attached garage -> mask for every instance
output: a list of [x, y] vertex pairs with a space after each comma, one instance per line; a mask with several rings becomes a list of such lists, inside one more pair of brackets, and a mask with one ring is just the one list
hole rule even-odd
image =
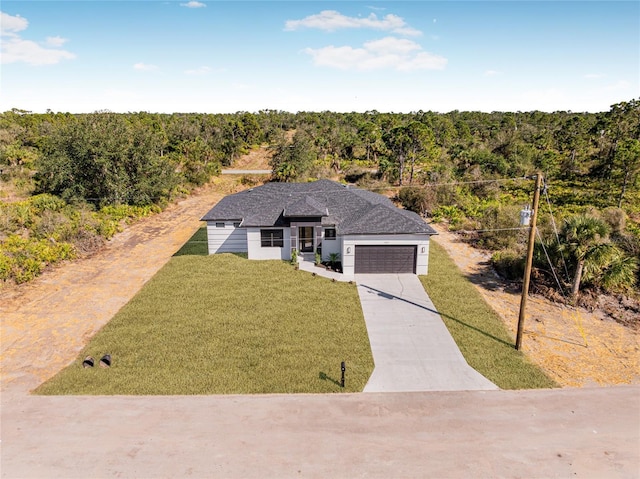
[[416, 262], [417, 246], [413, 245], [355, 245], [355, 274], [394, 274], [405, 273], [416, 274]]

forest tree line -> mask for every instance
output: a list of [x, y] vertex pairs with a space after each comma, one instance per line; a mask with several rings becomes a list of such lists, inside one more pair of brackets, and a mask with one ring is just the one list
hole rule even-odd
[[[258, 111], [229, 114], [157, 114], [144, 112], [119, 114], [106, 111], [87, 114], [53, 113], [36, 114], [16, 109], [0, 114], [0, 186], [8, 191], [0, 195], [0, 241], [18, 241], [15, 236], [45, 240], [57, 226], [43, 227], [42, 204], [56, 205], [48, 217], [69, 210], [67, 229], [82, 229], [70, 211], [85, 211], [84, 217], [121, 218], [127, 208], [140, 212], [162, 205], [178, 194], [204, 184], [248, 150], [267, 143], [272, 150], [273, 181], [300, 181], [323, 177], [339, 177], [377, 191], [392, 187], [405, 207], [434, 218], [447, 218], [454, 228], [472, 232], [492, 226], [498, 230], [517, 221], [517, 211], [530, 197], [530, 186], [519, 180], [540, 170], [551, 188], [550, 203], [558, 212], [556, 236], [564, 234], [567, 252], [573, 247], [572, 272], [581, 264], [583, 282], [614, 290], [629, 290], [637, 279], [640, 227], [640, 99], [614, 104], [609, 111], [599, 113], [553, 112], [465, 112], [359, 113]], [[499, 252], [496, 263], [508, 275], [513, 258], [519, 257], [522, 240], [518, 233], [502, 233], [475, 235], [476, 241]], [[632, 279], [616, 283], [594, 273], [595, 251], [585, 264], [585, 249], [607, 243], [612, 248], [599, 247], [599, 261], [611, 265], [619, 255], [617, 267]], [[575, 216], [595, 220], [597, 225], [574, 227], [595, 238], [588, 246], [577, 246], [565, 221]], [[20, 218], [13, 203], [27, 203], [37, 197], [41, 207], [23, 206], [35, 211], [33, 219]], [[540, 218], [545, 240], [552, 236], [551, 215]], [[106, 227], [94, 225], [85, 229], [103, 236], [98, 230]], [[556, 266], [560, 266], [562, 251], [555, 251]], [[5, 261], [4, 271], [16, 266]], [[513, 182], [488, 182], [512, 178]], [[13, 193], [21, 202], [9, 201]]]

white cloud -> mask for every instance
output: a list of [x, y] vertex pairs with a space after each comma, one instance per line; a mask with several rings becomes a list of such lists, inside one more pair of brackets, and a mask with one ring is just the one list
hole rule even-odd
[[32, 65], [42, 65], [55, 64], [65, 59], [74, 59], [76, 55], [68, 51], [55, 48], [60, 46], [67, 41], [60, 37], [49, 37], [43, 42], [44, 46], [34, 41], [24, 39], [17, 33], [27, 29], [29, 23], [25, 18], [18, 16], [12, 16], [0, 11], [0, 17], [1, 35], [3, 38], [1, 44], [1, 63], [6, 64], [23, 62]]
[[9, 36], [14, 34], [17, 32], [24, 30], [28, 27], [28, 21], [24, 18], [18, 15], [12, 16], [3, 12], [0, 12], [0, 31], [3, 36]]
[[202, 66], [195, 69], [186, 70], [184, 73], [188, 75], [205, 75], [213, 71], [210, 67], [204, 66]]
[[190, 8], [201, 8], [206, 7], [206, 4], [203, 3], [195, 0], [192, 0], [186, 3], [182, 3], [179, 5], [185, 7]]
[[608, 85], [605, 89], [607, 91], [614, 91], [627, 90], [631, 86], [630, 82], [629, 82], [625, 80], [621, 80], [613, 84]]
[[48, 49], [41, 46], [35, 42], [18, 38], [12, 38], [2, 42], [2, 49], [1, 62], [4, 64], [23, 62], [32, 65], [45, 65], [58, 63], [64, 59], [73, 59], [77, 56], [70, 52], [64, 50]]
[[419, 44], [410, 40], [387, 37], [382, 39], [366, 42], [360, 49], [349, 46], [336, 47], [332, 46], [316, 49], [308, 48], [303, 51], [312, 56], [314, 61], [315, 65], [347, 70], [351, 69], [360, 70], [393, 69], [400, 71], [427, 70], [441, 70], [446, 67], [447, 59], [431, 53], [423, 51]]
[[158, 69], [157, 65], [141, 63], [141, 62], [133, 65], [133, 69], [140, 71], [153, 71]]
[[502, 75], [502, 72], [494, 70], [486, 70], [483, 74], [483, 76], [490, 77], [501, 75]]
[[53, 47], [59, 47], [66, 43], [68, 40], [64, 38], [57, 36], [53, 37], [47, 37], [46, 40], [46, 44]]
[[354, 28], [367, 28], [376, 30], [389, 31], [398, 34], [408, 36], [418, 36], [423, 33], [407, 25], [403, 18], [393, 14], [388, 14], [379, 19], [375, 13], [372, 13], [366, 17], [348, 17], [334, 10], [325, 10], [317, 14], [308, 16], [299, 20], [287, 20], [285, 23], [285, 31], [292, 31], [304, 28], [311, 28], [331, 32], [341, 29]]

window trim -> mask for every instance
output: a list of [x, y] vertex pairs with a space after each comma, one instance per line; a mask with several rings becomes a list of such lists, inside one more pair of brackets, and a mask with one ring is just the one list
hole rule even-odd
[[[336, 228], [326, 228], [324, 234], [324, 239], [327, 240], [336, 240], [336, 236], [337, 236], [336, 232]], [[334, 232], [333, 233], [330, 237], [326, 234], [330, 231]]]
[[262, 248], [271, 247], [284, 247], [284, 229], [275, 229], [271, 228], [269, 229], [260, 229], [261, 245]]

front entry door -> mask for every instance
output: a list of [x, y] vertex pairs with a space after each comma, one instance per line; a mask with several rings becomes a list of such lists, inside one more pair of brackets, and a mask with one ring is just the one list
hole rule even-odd
[[314, 227], [299, 227], [299, 248], [300, 252], [313, 252], [313, 241]]

